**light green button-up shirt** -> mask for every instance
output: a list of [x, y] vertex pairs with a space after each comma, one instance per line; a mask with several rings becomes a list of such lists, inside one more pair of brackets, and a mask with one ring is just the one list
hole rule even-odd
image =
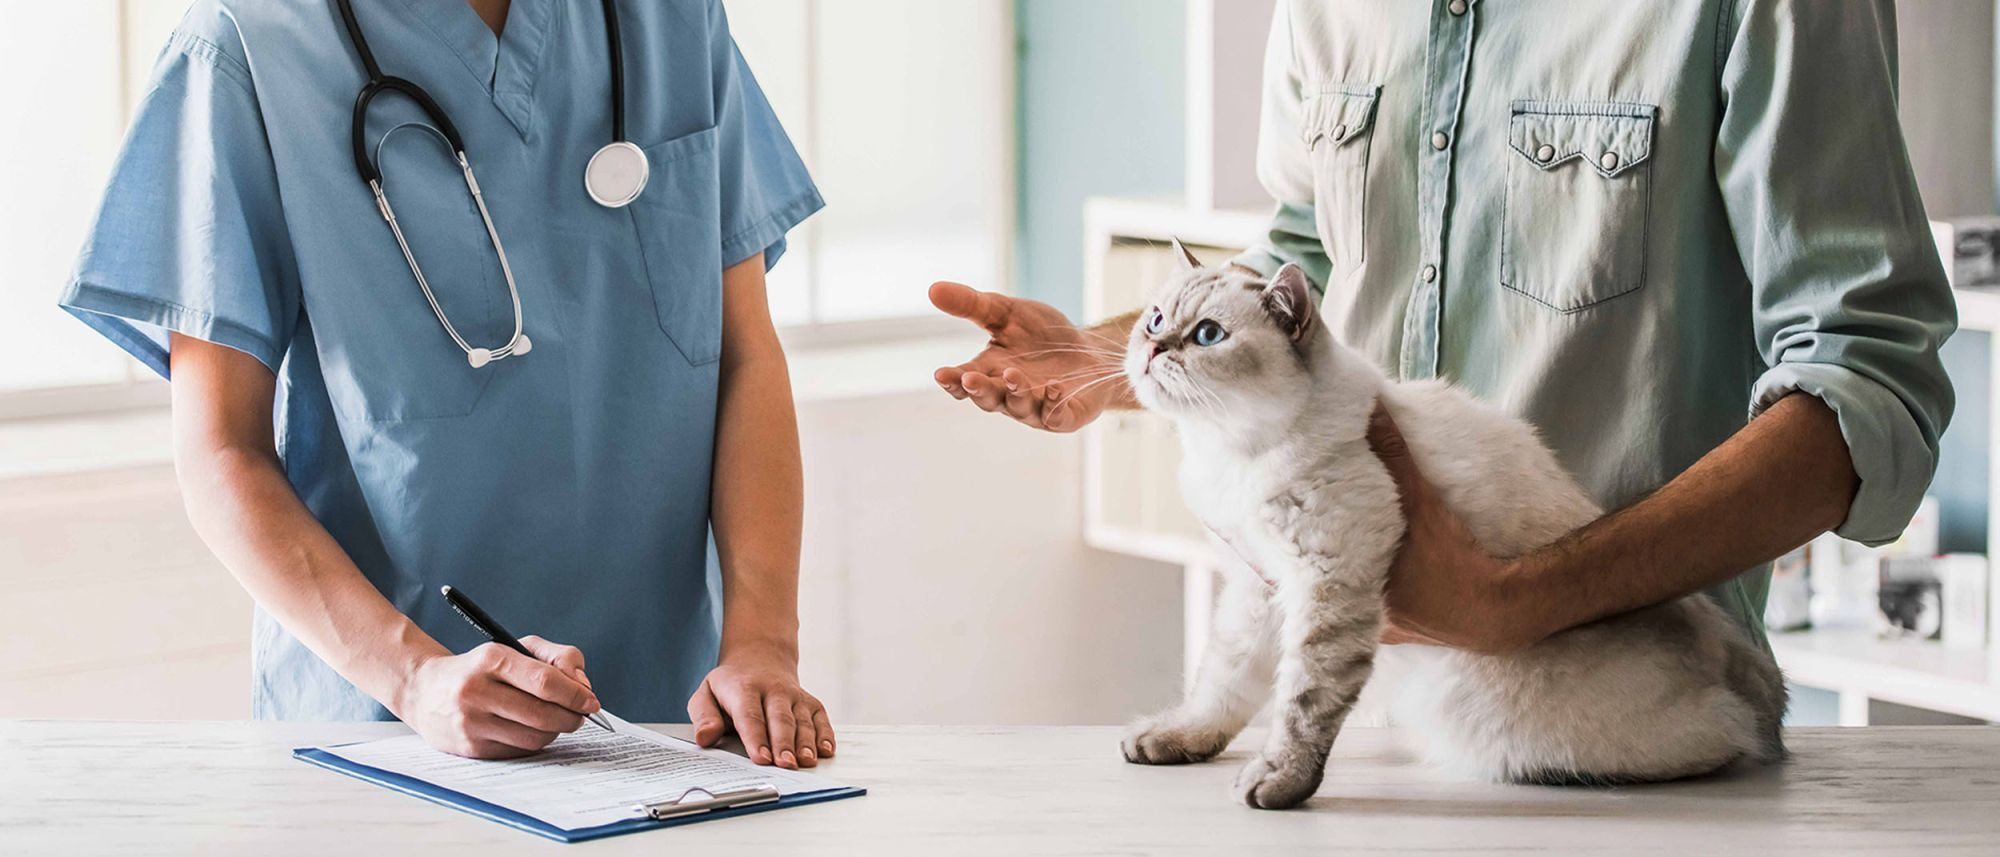
[[[1267, 243], [1238, 260], [1268, 274], [1284, 261], [1299, 262], [1324, 287], [1326, 319], [1343, 338], [1404, 379], [1444, 377], [1536, 424], [1564, 463], [1606, 508], [1624, 507], [1665, 483], [1741, 428], [1750, 416], [1793, 390], [1818, 396], [1836, 412], [1862, 485], [1839, 534], [1869, 544], [1891, 540], [1904, 528], [1929, 484], [1954, 398], [1936, 351], [1956, 325], [1955, 307], [1932, 241], [1896, 117], [1894, 9], [1889, 0], [1629, 0], [1617, 3], [1558, 0], [1281, 0], [1269, 43], [1258, 175], [1280, 203]], [[1760, 630], [1769, 567], [1758, 567], [1710, 593], [1747, 627]]]

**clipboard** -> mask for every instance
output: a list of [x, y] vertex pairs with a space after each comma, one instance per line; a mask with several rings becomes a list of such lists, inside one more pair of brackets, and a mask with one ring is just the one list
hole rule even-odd
[[692, 788], [678, 798], [634, 806], [635, 817], [594, 827], [565, 829], [493, 803], [405, 775], [368, 766], [331, 754], [320, 748], [298, 748], [292, 755], [302, 761], [558, 842], [572, 843], [861, 796], [866, 789], [846, 786], [780, 796], [770, 787], [711, 794]]

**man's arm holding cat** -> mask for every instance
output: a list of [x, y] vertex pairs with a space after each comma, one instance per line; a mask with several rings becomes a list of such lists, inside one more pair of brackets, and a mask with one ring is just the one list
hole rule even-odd
[[1680, 597], [1723, 582], [1843, 523], [1861, 485], [1835, 413], [1816, 396], [1794, 393], [1779, 400], [1741, 430], [1650, 496], [1584, 527], [1546, 547], [1509, 561], [1492, 557], [1477, 545], [1420, 472], [1386, 412], [1378, 410], [1369, 438], [1401, 487], [1409, 530], [1389, 579], [1388, 606], [1391, 642], [1425, 642], [1478, 651], [1500, 652], [1522, 648], [1570, 627]]

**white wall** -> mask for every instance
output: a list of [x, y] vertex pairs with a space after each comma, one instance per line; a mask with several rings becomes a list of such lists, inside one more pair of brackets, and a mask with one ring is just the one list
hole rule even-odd
[[1900, 115], [1928, 213], [1933, 219], [1992, 214], [1995, 210], [1995, 3], [1991, 0], [1922, 0], [1898, 5], [1898, 33], [1900, 68]]
[[809, 510], [802, 592], [806, 672], [835, 714], [857, 723], [1108, 723], [1121, 721], [1177, 699], [1181, 659], [1179, 568], [1090, 550], [1081, 543], [1080, 438], [1038, 433], [933, 392], [811, 404], [801, 411]]

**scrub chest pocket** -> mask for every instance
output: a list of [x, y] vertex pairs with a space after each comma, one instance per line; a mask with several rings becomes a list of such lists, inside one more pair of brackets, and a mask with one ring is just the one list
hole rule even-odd
[[1300, 129], [1311, 156], [1317, 228], [1332, 266], [1328, 289], [1350, 277], [1365, 260], [1366, 178], [1373, 124], [1380, 87], [1368, 84], [1322, 83], [1309, 87], [1301, 118]]
[[637, 235], [659, 325], [690, 364], [703, 365], [718, 360], [721, 348], [721, 275], [723, 269], [719, 163], [716, 150], [717, 129], [712, 127], [645, 148], [652, 176], [646, 192], [628, 206]]
[[1514, 101], [1510, 118], [1506, 208], [1502, 248], [1502, 286], [1560, 313], [1575, 313], [1640, 289], [1644, 285], [1651, 181], [1651, 159], [1657, 107], [1617, 102], [1559, 102]]

